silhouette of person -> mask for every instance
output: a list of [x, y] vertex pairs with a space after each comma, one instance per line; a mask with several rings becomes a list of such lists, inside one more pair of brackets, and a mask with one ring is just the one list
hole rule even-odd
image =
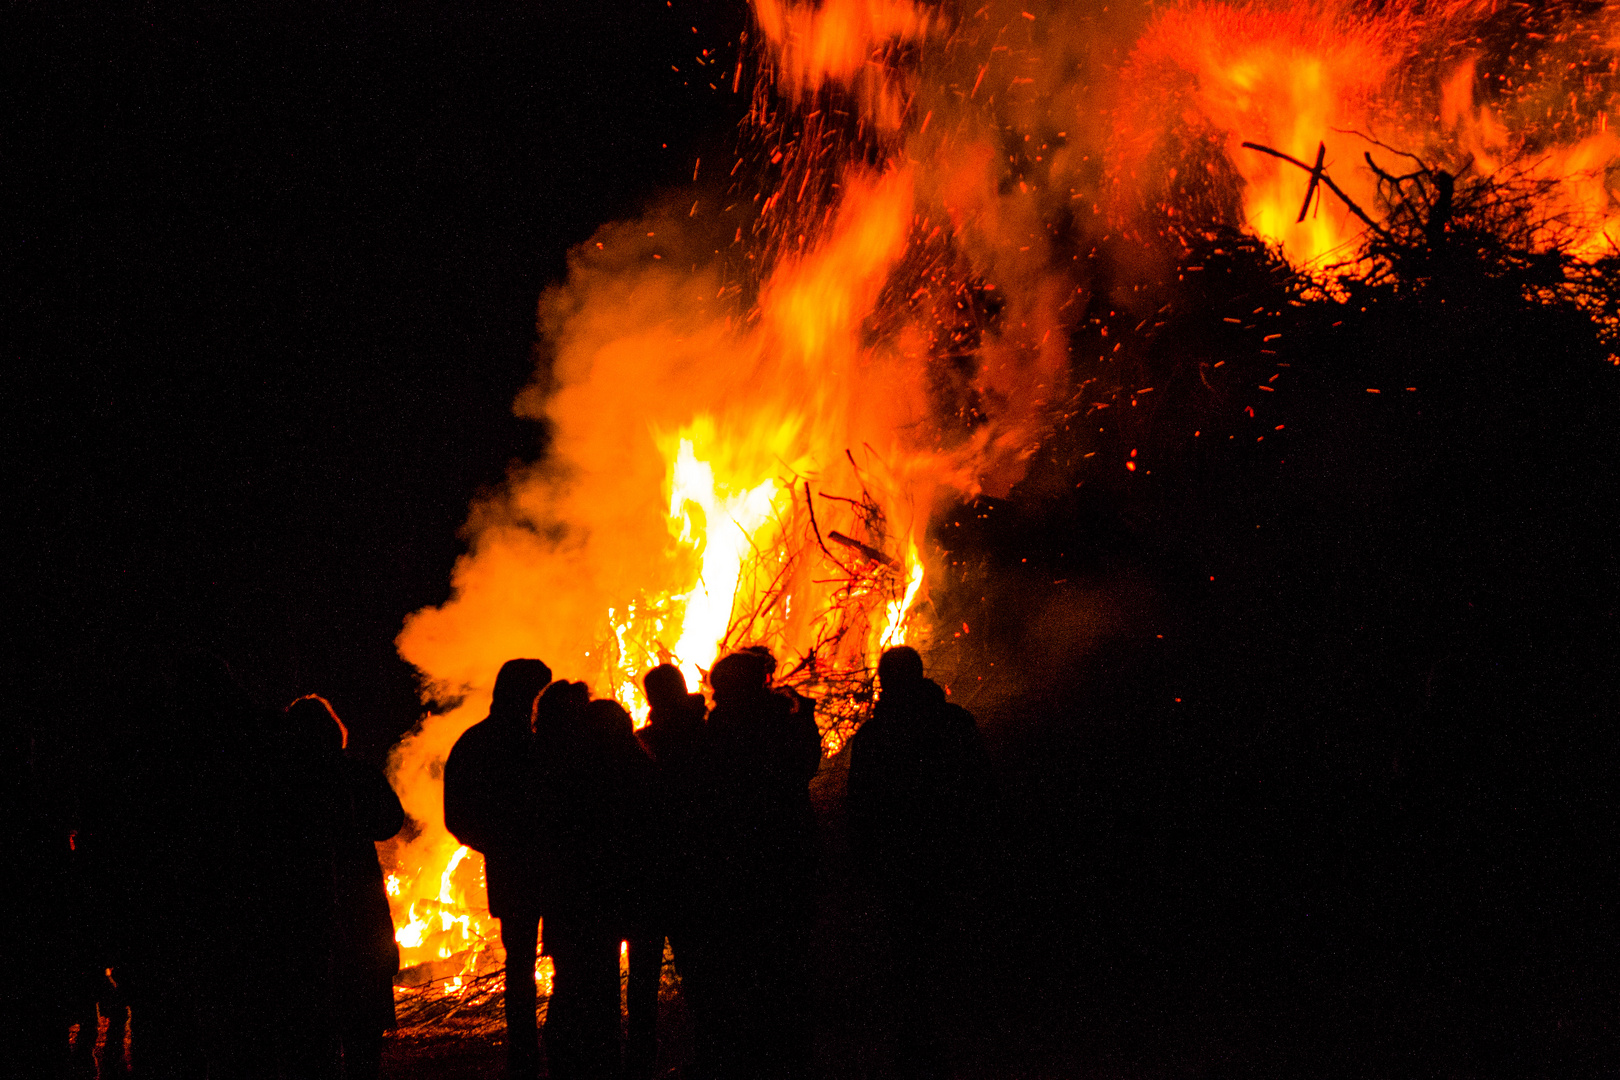
[[595, 737], [601, 740], [602, 770], [612, 784], [604, 816], [611, 830], [602, 849], [611, 861], [609, 872], [612, 894], [609, 908], [615, 919], [613, 936], [625, 942], [629, 953], [626, 993], [627, 1029], [623, 1071], [628, 1080], [650, 1080], [656, 1060], [658, 995], [668, 917], [670, 832], [655, 763], [635, 733], [631, 717], [617, 701], [592, 701], [587, 711]]
[[533, 727], [538, 697], [552, 679], [549, 667], [538, 659], [507, 660], [498, 673], [488, 717], [468, 729], [454, 745], [444, 768], [445, 827], [463, 844], [483, 854], [490, 913], [501, 921], [502, 944], [506, 954], [505, 1010], [509, 1075], [518, 1080], [536, 1076], [539, 1062], [534, 971], [541, 913], [540, 857], [535, 845], [535, 807], [533, 803]]
[[968, 901], [978, 874], [978, 835], [988, 809], [989, 769], [977, 727], [969, 712], [947, 702], [944, 690], [926, 677], [917, 651], [904, 646], [886, 650], [879, 662], [879, 701], [852, 741], [848, 780], [848, 804], [852, 846], [858, 870], [871, 886], [880, 905], [880, 923], [891, 943], [890, 969], [894, 985], [888, 994], [901, 1062], [907, 1074], [924, 1077], [945, 1076], [944, 1041], [935, 1004], [945, 997], [945, 970], [953, 949], [966, 938]]
[[308, 694], [286, 707], [288, 722], [308, 742], [317, 745], [336, 766], [339, 784], [334, 867], [335, 889], [335, 926], [332, 961], [334, 1013], [345, 1080], [374, 1080], [379, 1075], [383, 1032], [395, 1026], [393, 979], [399, 968], [399, 955], [375, 843], [392, 837], [404, 826], [404, 814], [399, 799], [379, 769], [345, 754], [349, 732], [324, 698]]
[[[555, 966], [555, 981], [548, 1015], [546, 1041], [550, 1075], [563, 1080], [619, 1076], [624, 1062], [619, 1043], [619, 942], [651, 936], [654, 838], [653, 765], [635, 738], [630, 717], [615, 700], [582, 701], [586, 693], [582, 683], [571, 695], [574, 721], [556, 740], [544, 772], [547, 842], [556, 870], [547, 905], [546, 948]], [[632, 1014], [631, 1069], [648, 1068], [647, 1041], [655, 1038], [655, 1015], [649, 1018], [638, 1002]]]
[[[700, 1077], [712, 1073], [716, 1041], [722, 1035], [715, 1025], [713, 975], [702, 949], [704, 938], [696, 923], [702, 912], [714, 906], [706, 891], [711, 881], [705, 857], [709, 835], [706, 813], [710, 788], [706, 723], [707, 705], [701, 694], [689, 692], [683, 673], [672, 664], [660, 664], [642, 678], [650, 707], [647, 725], [638, 734], [654, 763], [663, 824], [662, 892], [660, 903], [663, 925], [681, 982], [681, 993], [692, 1018], [695, 1046], [695, 1070]], [[662, 956], [645, 955], [638, 965], [636, 943], [631, 944], [630, 993], [655, 1006]]]
[[720, 1077], [800, 1077], [808, 1074], [810, 1055], [807, 988], [815, 823], [807, 786], [820, 766], [820, 737], [809, 702], [799, 697], [773, 693], [767, 683], [775, 662], [766, 651], [735, 652], [718, 660], [709, 675], [715, 703], [707, 724], [711, 787], [709, 810], [711, 905], [702, 915], [703, 950], [713, 957], [716, 1024], [726, 1037], [716, 1049], [715, 1072]]
[[338, 1077], [341, 1067], [332, 960], [338, 945], [338, 860], [345, 822], [341, 731], [327, 710], [302, 707], [295, 712], [265, 710], [262, 723], [244, 730], [244, 767], [238, 772], [240, 821], [235, 829], [243, 852], [240, 921], [216, 947], [232, 968], [222, 1003], [231, 1035], [222, 1046], [220, 1072], [225, 1075], [257, 1076]]

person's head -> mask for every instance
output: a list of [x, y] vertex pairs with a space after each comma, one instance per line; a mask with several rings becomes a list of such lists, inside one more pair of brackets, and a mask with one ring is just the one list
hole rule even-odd
[[663, 663], [646, 672], [643, 682], [649, 704], [656, 709], [678, 709], [683, 706], [689, 691], [684, 675], [674, 664]]
[[348, 731], [327, 700], [318, 695], [310, 694], [299, 698], [288, 705], [284, 711], [288, 728], [294, 737], [310, 746], [333, 752], [341, 752], [347, 745]]
[[776, 658], [765, 646], [755, 644], [739, 650], [740, 654], [753, 657], [760, 666], [763, 673], [763, 680], [768, 683], [775, 672], [777, 664]]
[[611, 699], [596, 699], [588, 702], [584, 709], [585, 723], [594, 740], [600, 740], [600, 745], [611, 746], [624, 744], [626, 740], [634, 742], [634, 725], [631, 716], [618, 701]]
[[709, 675], [709, 680], [717, 703], [740, 701], [765, 692], [768, 671], [757, 655], [749, 652], [733, 652], [717, 660]]
[[548, 666], [538, 659], [520, 659], [508, 660], [499, 671], [494, 688], [491, 709], [491, 716], [522, 718], [526, 724], [532, 716], [536, 699], [551, 681], [551, 672]]
[[540, 695], [534, 706], [534, 729], [537, 734], [550, 738], [567, 735], [575, 727], [584, 708], [590, 699], [589, 690], [585, 683], [559, 680], [550, 684]]
[[909, 646], [899, 646], [886, 650], [880, 658], [878, 669], [879, 690], [885, 696], [905, 697], [913, 694], [921, 686], [925, 679], [923, 663], [919, 653]]

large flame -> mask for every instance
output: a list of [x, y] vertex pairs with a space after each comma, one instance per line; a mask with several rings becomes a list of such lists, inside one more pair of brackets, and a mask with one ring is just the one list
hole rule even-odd
[[1319, 160], [1349, 198], [1369, 213], [1379, 212], [1378, 175], [1365, 159], [1369, 152], [1389, 174], [1407, 174], [1416, 166], [1445, 170], [1462, 180], [1497, 179], [1533, 186], [1542, 228], [1541, 240], [1587, 256], [1611, 251], [1616, 237], [1615, 171], [1620, 145], [1608, 126], [1616, 104], [1615, 52], [1620, 43], [1620, 8], [1551, 4], [1534, 7], [1456, 0], [1452, 3], [1364, 5], [1341, 2], [1233, 6], [1196, 3], [1167, 11], [1151, 22], [1124, 64], [1110, 152], [1118, 200], [1132, 210], [1151, 203], [1173, 215], [1189, 201], [1236, 203], [1236, 221], [1283, 249], [1295, 263], [1348, 262], [1365, 225], [1345, 204], [1319, 188], [1317, 201], [1303, 202], [1308, 176], [1302, 169], [1242, 145], [1259, 142], [1313, 167]]
[[547, 361], [516, 407], [548, 428], [552, 450], [474, 507], [448, 603], [412, 614], [397, 642], [437, 707], [395, 750], [392, 776], [418, 832], [394, 853], [390, 887], [405, 964], [472, 962], [493, 931], [482, 901], [482, 863], [443, 828], [441, 766], [456, 738], [487, 712], [494, 673], [508, 657], [535, 656], [645, 715], [638, 677], [656, 662], [677, 662], [695, 687], [722, 650], [760, 643], [779, 656], [779, 674], [818, 699], [826, 747], [834, 751], [861, 716], [860, 689], [882, 647], [927, 635], [929, 590], [941, 581], [926, 529], [940, 499], [1006, 490], [1073, 398], [1075, 330], [1109, 295], [1086, 261], [1089, 242], [1110, 229], [1153, 242], [1155, 222], [1246, 226], [1301, 264], [1352, 258], [1363, 223], [1334, 197], [1304, 203], [1308, 174], [1243, 143], [1249, 141], [1324, 167], [1349, 199], [1376, 215], [1379, 183], [1364, 154], [1405, 170], [1408, 152], [1462, 177], [1511, 176], [1544, 182], [1545, 242], [1606, 251], [1616, 234], [1612, 178], [1620, 147], [1609, 131], [1620, 29], [1615, 6], [1579, 17], [1552, 13], [1515, 44], [1491, 4], [1184, 4], [1151, 17], [1082, 5], [990, 3], [972, 12], [893, 0], [755, 1], [759, 70], [743, 161], [758, 187], [689, 193], [641, 221], [608, 226], [572, 254], [568, 279], [540, 302]]

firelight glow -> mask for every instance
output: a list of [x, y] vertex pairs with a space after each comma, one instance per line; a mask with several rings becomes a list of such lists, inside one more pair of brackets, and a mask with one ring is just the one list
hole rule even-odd
[[970, 13], [901, 0], [754, 0], [752, 108], [733, 185], [680, 192], [641, 220], [606, 226], [571, 254], [567, 280], [541, 298], [538, 321], [546, 359], [515, 409], [547, 425], [552, 450], [473, 506], [448, 601], [408, 617], [397, 648], [421, 672], [429, 712], [393, 752], [391, 777], [417, 830], [390, 855], [389, 891], [405, 966], [443, 961], [446, 979], [488, 962], [496, 927], [485, 906], [481, 860], [443, 827], [441, 767], [457, 737], [487, 713], [494, 676], [505, 659], [531, 655], [646, 718], [639, 678], [656, 662], [677, 662], [694, 691], [722, 652], [759, 643], [779, 658], [778, 677], [815, 700], [826, 752], [836, 754], [865, 713], [877, 653], [905, 641], [927, 648], [945, 569], [927, 531], [936, 506], [1011, 489], [1050, 430], [1082, 410], [1073, 341], [1111, 285], [1088, 270], [1087, 245], [1109, 233], [1143, 249], [1201, 221], [1250, 230], [1300, 266], [1353, 260], [1364, 223], [1325, 192], [1305, 206], [1306, 171], [1242, 145], [1251, 141], [1324, 167], [1349, 198], [1377, 214], [1380, 185], [1364, 154], [1397, 171], [1415, 167], [1407, 153], [1459, 177], [1503, 176], [1528, 185], [1544, 215], [1544, 240], [1596, 255], [1620, 237], [1613, 184], [1620, 146], [1608, 123], [1620, 102], [1620, 4], [1546, 28], [1529, 62], [1486, 72], [1482, 34], [1501, 32], [1490, 3], [1196, 3], [1102, 16], [1093, 5], [990, 3]]

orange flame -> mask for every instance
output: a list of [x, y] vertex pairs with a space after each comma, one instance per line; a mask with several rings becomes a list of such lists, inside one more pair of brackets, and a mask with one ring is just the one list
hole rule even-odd
[[[1119, 209], [1128, 217], [1149, 206], [1174, 216], [1195, 201], [1208, 216], [1246, 227], [1281, 248], [1298, 265], [1342, 260], [1354, 269], [1353, 249], [1365, 227], [1343, 204], [1324, 192], [1308, 208], [1302, 201], [1310, 177], [1294, 166], [1242, 147], [1243, 141], [1262, 143], [1312, 165], [1321, 146], [1327, 171], [1354, 202], [1377, 215], [1379, 178], [1364, 160], [1370, 151], [1393, 173], [1408, 172], [1416, 154], [1426, 165], [1461, 177], [1540, 182], [1537, 205], [1545, 220], [1541, 242], [1565, 244], [1578, 255], [1595, 255], [1612, 250], [1616, 232], [1615, 168], [1620, 164], [1620, 142], [1608, 132], [1607, 114], [1613, 112], [1620, 9], [1610, 5], [1584, 23], [1572, 15], [1512, 42], [1507, 68], [1487, 78], [1478, 71], [1478, 55], [1453, 56], [1456, 42], [1486, 42], [1495, 5], [1466, 2], [1434, 6], [1391, 4], [1378, 9], [1332, 2], [1267, 7], [1196, 4], [1167, 11], [1151, 22], [1122, 71], [1121, 98], [1110, 148]], [[1495, 89], [1487, 102], [1476, 93], [1488, 80]]]
[[539, 322], [547, 359], [515, 408], [549, 427], [552, 451], [473, 507], [448, 602], [410, 615], [397, 641], [436, 709], [394, 750], [393, 779], [418, 832], [394, 854], [389, 890], [405, 964], [461, 960], [468, 971], [494, 928], [483, 903], [482, 862], [444, 830], [440, 774], [453, 741], [487, 712], [494, 673], [508, 657], [535, 656], [645, 715], [638, 677], [656, 662], [676, 661], [695, 687], [721, 650], [762, 642], [823, 701], [824, 749], [837, 752], [859, 708], [827, 689], [861, 676], [884, 646], [928, 637], [929, 590], [941, 579], [925, 531], [937, 501], [1008, 489], [1070, 396], [1071, 332], [1096, 296], [1075, 239], [1091, 229], [1142, 229], [1152, 215], [1251, 229], [1300, 264], [1352, 259], [1362, 223], [1326, 195], [1301, 212], [1308, 176], [1241, 143], [1257, 141], [1312, 164], [1321, 145], [1327, 172], [1356, 203], [1376, 214], [1379, 181], [1362, 157], [1370, 150], [1393, 165], [1397, 147], [1455, 173], [1542, 177], [1549, 220], [1582, 252], [1605, 250], [1617, 236], [1612, 182], [1620, 148], [1610, 131], [1620, 24], [1614, 9], [1552, 29], [1537, 53], [1550, 75], [1488, 78], [1450, 43], [1483, 39], [1493, 5], [1186, 4], [1149, 17], [1058, 5], [988, 4], [968, 15], [905, 0], [754, 0], [762, 78], [751, 118], [778, 186], [751, 199], [689, 193], [640, 221], [608, 226], [571, 254], [567, 281], [542, 297]]

